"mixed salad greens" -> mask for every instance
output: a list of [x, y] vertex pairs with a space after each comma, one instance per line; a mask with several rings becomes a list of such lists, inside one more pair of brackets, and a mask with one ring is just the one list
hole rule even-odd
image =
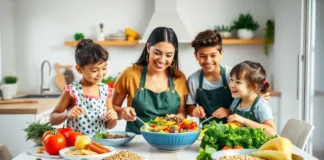
[[188, 119], [185, 119], [180, 122], [179, 122], [168, 120], [162, 117], [156, 117], [156, 118], [151, 120], [146, 123], [148, 124], [147, 126], [143, 125], [141, 128], [141, 130], [149, 132], [169, 133], [181, 133], [198, 131], [199, 129], [196, 122], [193, 121]]
[[274, 136], [268, 137], [263, 129], [260, 128], [256, 129], [245, 127], [238, 128], [234, 128], [230, 126], [226, 127], [223, 123], [217, 123], [213, 121], [209, 124], [204, 126], [204, 129], [206, 129], [204, 137], [202, 138], [198, 157], [197, 155], [197, 160], [211, 160], [211, 153], [215, 152], [224, 148], [231, 148], [235, 146], [241, 146], [247, 149], [254, 149], [258, 148], [271, 139], [272, 139], [278, 136]]
[[105, 132], [96, 132], [94, 136], [92, 137], [99, 139], [104, 139], [108, 134], [109, 136], [109, 132], [107, 131]]

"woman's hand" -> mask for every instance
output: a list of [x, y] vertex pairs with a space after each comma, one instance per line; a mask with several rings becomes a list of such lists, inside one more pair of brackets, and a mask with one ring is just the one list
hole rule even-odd
[[127, 121], [135, 121], [136, 119], [136, 113], [134, 109], [135, 108], [130, 107], [126, 107], [128, 108], [123, 109], [122, 114], [122, 118]]
[[230, 114], [232, 112], [228, 109], [226, 109], [222, 107], [218, 109], [214, 112], [213, 113], [212, 115], [215, 117], [219, 119], [223, 118], [227, 118]]
[[80, 115], [85, 113], [82, 107], [76, 106], [74, 106], [68, 113], [68, 119], [77, 118], [80, 116]]
[[113, 120], [117, 120], [118, 118], [117, 111], [116, 113], [113, 109], [109, 109], [105, 114], [105, 117], [106, 121]]
[[232, 114], [234, 115], [230, 115], [228, 118], [228, 122], [234, 122], [234, 121], [239, 123], [244, 124], [244, 122], [245, 118], [237, 114]]
[[198, 118], [202, 118], [206, 116], [205, 112], [203, 108], [204, 107], [199, 106], [195, 107], [195, 108], [192, 112], [192, 116]]

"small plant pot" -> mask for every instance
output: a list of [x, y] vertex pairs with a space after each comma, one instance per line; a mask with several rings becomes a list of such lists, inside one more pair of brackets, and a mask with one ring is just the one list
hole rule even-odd
[[220, 35], [223, 37], [221, 38], [230, 38], [232, 34], [231, 32], [227, 31], [223, 31], [221, 33], [220, 31]]
[[38, 146], [42, 146], [43, 145], [41, 139], [41, 138], [37, 139], [34, 139], [33, 142]]
[[12, 87], [10, 85], [6, 84], [5, 84], [1, 86], [2, 96], [2, 97], [4, 100], [8, 100], [12, 99], [12, 97], [13, 93], [12, 94], [13, 90], [12, 92]]
[[9, 86], [10, 86], [11, 90], [12, 97], [16, 96], [17, 94], [17, 84], [16, 83], [14, 84], [5, 84]]
[[254, 34], [255, 33], [251, 30], [247, 29], [238, 29], [237, 32], [237, 34], [240, 39], [252, 39]]

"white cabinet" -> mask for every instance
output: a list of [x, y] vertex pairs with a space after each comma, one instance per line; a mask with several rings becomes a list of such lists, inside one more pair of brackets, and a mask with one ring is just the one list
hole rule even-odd
[[29, 124], [26, 122], [33, 122], [40, 119], [42, 116], [42, 122], [48, 121], [49, 117], [49, 115], [53, 109], [53, 108], [50, 109], [44, 112], [37, 114], [0, 114], [0, 126], [1, 130], [0, 135], [0, 142], [1, 144], [5, 144], [8, 148], [13, 157], [14, 157], [36, 144], [31, 141], [27, 141], [26, 143], [26, 134], [24, 130], [23, 129], [28, 127]]
[[270, 99], [269, 103], [270, 103], [272, 111], [272, 113], [276, 126], [277, 135], [278, 134], [280, 134], [280, 108], [279, 109], [280, 105], [280, 97], [278, 96], [272, 96]]

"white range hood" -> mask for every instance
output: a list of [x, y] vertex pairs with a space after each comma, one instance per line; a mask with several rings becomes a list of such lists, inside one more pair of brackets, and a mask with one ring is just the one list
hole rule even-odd
[[155, 0], [154, 9], [155, 9], [150, 21], [140, 41], [140, 43], [146, 43], [147, 40], [153, 30], [157, 27], [167, 27], [172, 28], [175, 32], [177, 36], [179, 43], [188, 43], [192, 41], [193, 40], [191, 35], [189, 34], [192, 32], [188, 32], [188, 29], [184, 24], [181, 18], [177, 9], [177, 0]]

